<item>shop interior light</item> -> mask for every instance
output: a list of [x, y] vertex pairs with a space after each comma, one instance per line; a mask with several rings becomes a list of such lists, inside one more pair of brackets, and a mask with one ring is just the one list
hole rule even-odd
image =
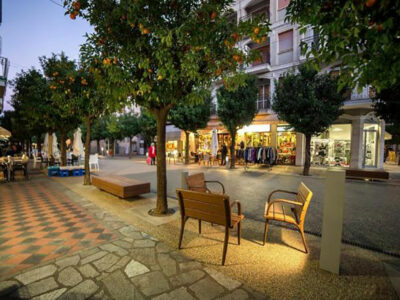
[[256, 124], [258, 125], [253, 125], [245, 126], [242, 128], [238, 130], [239, 135], [240, 134], [256, 132], [269, 132], [270, 130], [270, 124]]

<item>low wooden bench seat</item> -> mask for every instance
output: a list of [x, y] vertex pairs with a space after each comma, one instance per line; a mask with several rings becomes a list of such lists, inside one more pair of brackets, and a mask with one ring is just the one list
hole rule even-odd
[[92, 184], [100, 189], [109, 193], [117, 196], [121, 198], [128, 198], [142, 194], [149, 193], [150, 191], [150, 182], [144, 182], [136, 180], [114, 175], [110, 176], [92, 176]]
[[[186, 190], [178, 189], [176, 190], [179, 202], [181, 215], [181, 227], [180, 231], [179, 244], [178, 248], [181, 249], [185, 224], [189, 218], [197, 219], [199, 223], [199, 233], [201, 233], [201, 221], [205, 221], [214, 224], [225, 226], [225, 235], [222, 259], [222, 265], [225, 264], [227, 250], [229, 239], [229, 230], [237, 227], [238, 243], [240, 246], [241, 228], [241, 222], [244, 218], [244, 216], [241, 212], [241, 207], [240, 202], [236, 201], [230, 203], [228, 194], [215, 194]], [[237, 205], [237, 214], [232, 213], [232, 207]]]
[[385, 171], [381, 170], [373, 170], [353, 169], [347, 169], [346, 172], [346, 178], [354, 178], [369, 179], [388, 180], [389, 178], [389, 173]]

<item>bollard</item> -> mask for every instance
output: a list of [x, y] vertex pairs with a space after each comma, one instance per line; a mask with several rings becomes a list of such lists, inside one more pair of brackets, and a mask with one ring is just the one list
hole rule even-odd
[[332, 168], [328, 168], [326, 175], [326, 182], [323, 209], [322, 231], [320, 261], [320, 268], [335, 274], [339, 274], [342, 232], [343, 222], [344, 194], [345, 186], [345, 170]]
[[188, 190], [188, 187], [186, 182], [186, 178], [189, 174], [189, 172], [185, 171], [186, 172], [181, 172], [181, 188], [185, 190]]

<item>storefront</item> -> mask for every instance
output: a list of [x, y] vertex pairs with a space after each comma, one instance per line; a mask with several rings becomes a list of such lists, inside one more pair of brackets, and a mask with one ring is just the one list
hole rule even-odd
[[349, 167], [350, 163], [351, 145], [351, 124], [334, 124], [324, 133], [317, 137], [312, 137], [311, 142], [311, 164], [314, 166], [322, 166], [326, 167], [333, 166]]
[[278, 158], [278, 164], [290, 165], [294, 165], [296, 161], [296, 132], [288, 125], [277, 125], [277, 144]]

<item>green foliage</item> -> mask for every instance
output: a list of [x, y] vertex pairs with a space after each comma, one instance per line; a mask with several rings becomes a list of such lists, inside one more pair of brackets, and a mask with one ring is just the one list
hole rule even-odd
[[139, 129], [140, 127], [140, 133], [143, 137], [146, 145], [149, 146], [150, 144], [154, 139], [154, 138], [157, 134], [157, 126], [156, 121], [152, 115], [147, 111], [146, 110], [142, 110], [141, 114], [138, 119]]
[[235, 164], [235, 142], [237, 130], [246, 125], [250, 124], [254, 118], [257, 112], [256, 105], [258, 88], [257, 87], [256, 76], [250, 75], [246, 76], [245, 85], [241, 86], [236, 90], [232, 91], [224, 87], [220, 88], [217, 93], [218, 103], [218, 116], [231, 135], [231, 168], [234, 168]]
[[387, 88], [383, 89], [376, 93], [374, 100], [374, 107], [377, 115], [383, 119], [388, 123], [400, 124], [400, 83]]
[[49, 88], [45, 78], [38, 70], [30, 69], [27, 71], [21, 71], [11, 83], [13, 90], [13, 94], [11, 98], [11, 105], [14, 110], [12, 120], [15, 120], [7, 125], [13, 127], [8, 129], [12, 132], [14, 137], [21, 140], [28, 139], [32, 136], [43, 133], [54, 126], [56, 119], [54, 107], [51, 105]]
[[129, 137], [131, 138], [135, 136], [140, 133], [141, 129], [140, 130], [139, 119], [137, 115], [132, 113], [127, 113], [119, 116], [119, 122], [121, 130], [123, 137]]
[[199, 129], [205, 128], [207, 126], [207, 122], [209, 121], [211, 105], [211, 99], [209, 95], [202, 103], [198, 104], [181, 104], [174, 107], [169, 113], [169, 119], [172, 124], [186, 132], [195, 132]]
[[319, 64], [324, 64], [334, 62], [340, 62], [342, 67], [341, 86], [350, 86], [354, 87], [357, 82], [360, 87], [370, 84], [379, 89], [389, 87], [400, 82], [400, 28], [400, 1], [394, 0], [381, 1], [375, 0], [362, 1], [342, 0], [291, 0], [287, 10], [287, 18], [292, 22], [303, 25], [302, 32], [307, 26], [312, 26], [318, 35], [314, 48], [307, 47], [306, 43], [302, 42], [302, 48], [310, 57], [311, 53]]
[[273, 110], [277, 113], [280, 120], [284, 120], [290, 124], [296, 131], [308, 135], [317, 135], [323, 132], [339, 117], [342, 112], [340, 108], [343, 104], [343, 98], [342, 94], [338, 92], [337, 80], [326, 74], [318, 75], [317, 71], [311, 67], [302, 64], [299, 68], [299, 73], [288, 73], [277, 82], [277, 87], [273, 99]]
[[256, 76], [249, 76], [246, 80], [246, 85], [240, 87], [235, 91], [230, 91], [223, 87], [219, 89], [217, 94], [218, 104], [218, 116], [224, 125], [231, 133], [235, 132], [242, 127], [251, 123], [257, 111], [256, 107], [257, 95], [257, 91]]
[[327, 130], [330, 125], [342, 114], [341, 107], [344, 101], [343, 94], [338, 92], [338, 86], [337, 79], [333, 78], [326, 74], [318, 75], [318, 72], [313, 67], [306, 65], [301, 65], [297, 73], [292, 72], [287, 74], [276, 83], [277, 88], [273, 97], [273, 109], [277, 114], [279, 119], [288, 122], [296, 131], [304, 134], [306, 138], [306, 156], [303, 174], [309, 176], [310, 160], [310, 148], [311, 136], [319, 134]]

